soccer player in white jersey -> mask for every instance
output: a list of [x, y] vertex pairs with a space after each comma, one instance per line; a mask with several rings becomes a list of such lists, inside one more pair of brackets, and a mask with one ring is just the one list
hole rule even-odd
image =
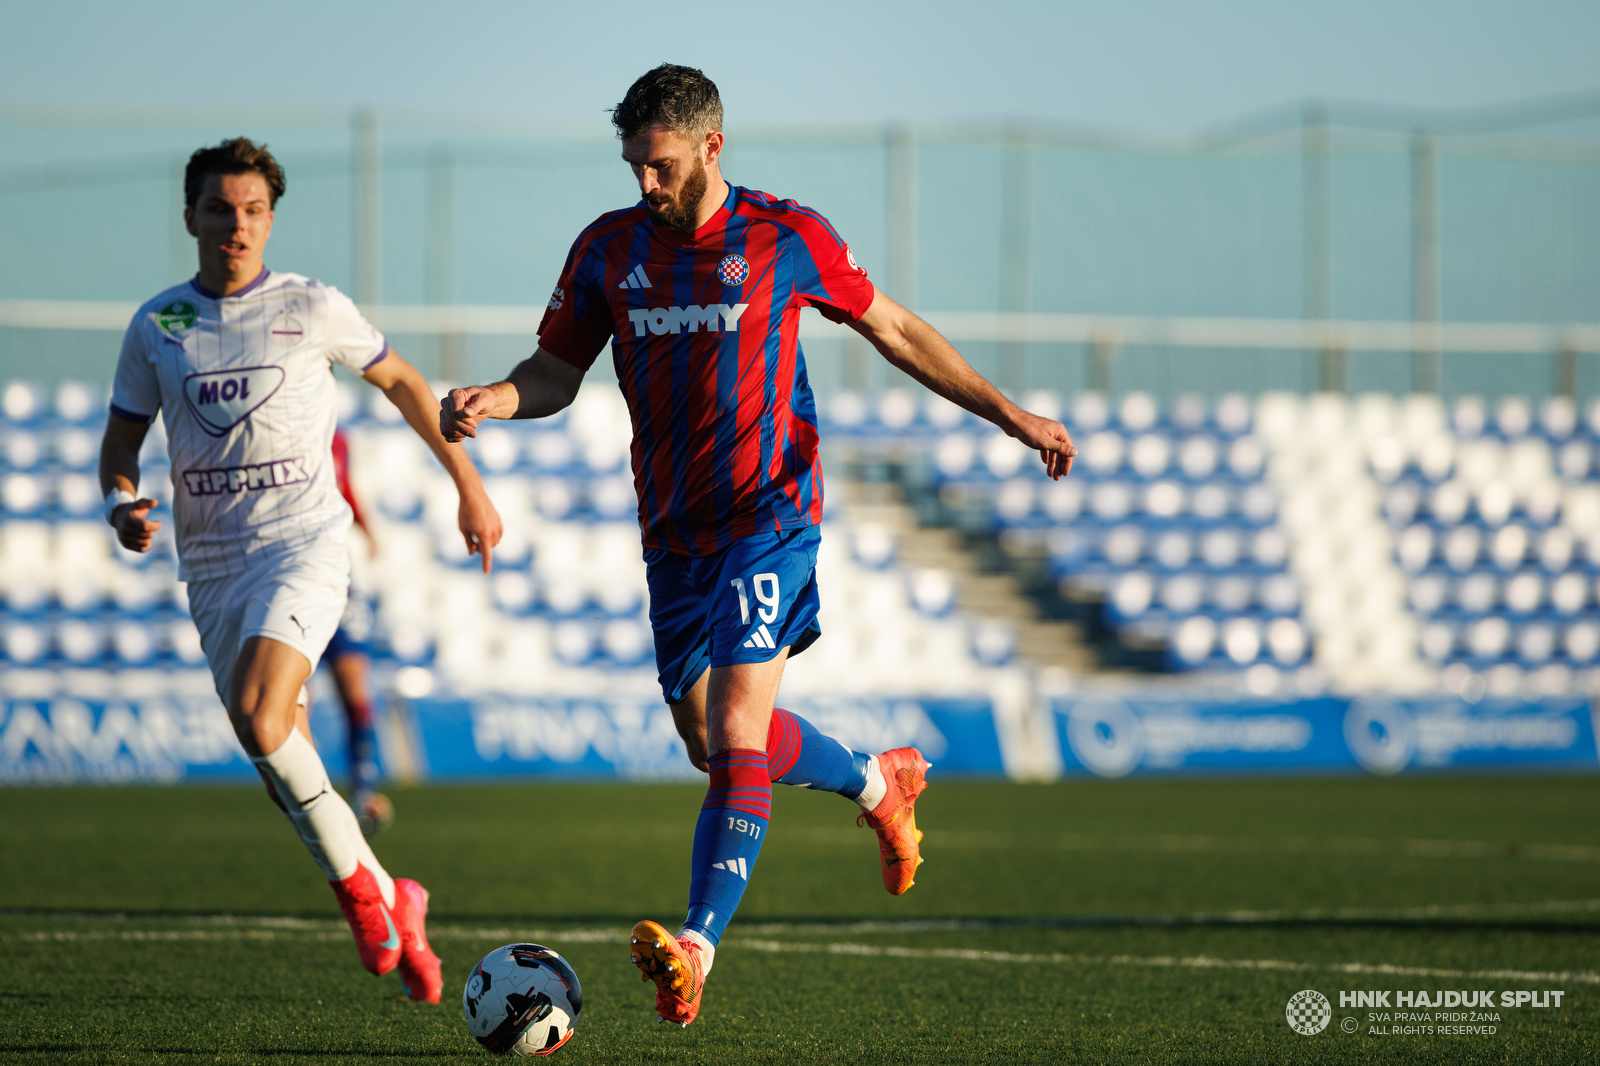
[[128, 328], [118, 364], [100, 464], [106, 516], [124, 548], [147, 552], [160, 523], [148, 517], [157, 500], [138, 496], [138, 451], [155, 416], [164, 417], [170, 455], [179, 570], [216, 686], [243, 747], [327, 878], [354, 933], [362, 963], [376, 975], [398, 968], [410, 999], [439, 1002], [441, 965], [425, 939], [426, 891], [414, 881], [390, 878], [365, 841], [354, 813], [334, 788], [310, 739], [304, 687], [345, 609], [349, 580], [346, 540], [352, 514], [338, 491], [330, 453], [337, 405], [332, 365], [341, 363], [384, 391], [449, 472], [459, 491], [459, 525], [469, 551], [481, 553], [485, 573], [503, 527], [475, 468], [459, 448], [447, 448], [437, 426], [435, 400], [423, 375], [397, 355], [342, 292], [310, 278], [266, 270], [262, 259], [284, 183], [281, 168], [265, 148], [240, 137], [193, 153], [185, 172], [185, 225], [198, 242], [199, 274], [142, 305]]

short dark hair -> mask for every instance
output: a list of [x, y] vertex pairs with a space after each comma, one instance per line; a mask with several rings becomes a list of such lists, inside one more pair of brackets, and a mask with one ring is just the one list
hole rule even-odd
[[274, 207], [287, 188], [282, 169], [265, 145], [258, 145], [243, 136], [224, 141], [215, 146], [198, 149], [191, 156], [186, 167], [184, 183], [185, 207], [195, 209], [206, 178], [212, 174], [228, 175], [254, 173], [261, 175], [269, 188], [270, 206]]
[[622, 101], [612, 111], [612, 121], [621, 139], [628, 139], [656, 126], [664, 127], [695, 141], [701, 140], [709, 132], [722, 130], [723, 111], [717, 86], [699, 70], [684, 66], [664, 63], [638, 78], [627, 91]]

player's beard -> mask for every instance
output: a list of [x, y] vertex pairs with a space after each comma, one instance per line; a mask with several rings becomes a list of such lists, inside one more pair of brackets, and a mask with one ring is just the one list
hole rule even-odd
[[677, 198], [663, 203], [650, 202], [655, 220], [666, 226], [688, 234], [693, 234], [698, 211], [708, 187], [708, 180], [705, 165], [696, 157], [694, 169], [686, 178], [682, 189]]

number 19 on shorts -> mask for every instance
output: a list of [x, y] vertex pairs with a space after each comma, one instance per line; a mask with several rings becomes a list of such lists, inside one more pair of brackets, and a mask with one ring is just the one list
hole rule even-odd
[[[768, 572], [754, 575], [750, 582], [750, 590], [758, 604], [757, 613], [761, 623], [742, 645], [748, 648], [776, 648], [776, 643], [767, 626], [778, 619], [781, 592], [777, 574]], [[751, 622], [749, 595], [743, 578], [734, 578], [729, 582], [737, 594], [741, 625], [748, 626]]]

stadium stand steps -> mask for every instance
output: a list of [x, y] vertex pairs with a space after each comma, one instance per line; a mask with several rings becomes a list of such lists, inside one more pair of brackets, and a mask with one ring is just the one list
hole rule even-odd
[[845, 483], [845, 514], [853, 521], [877, 523], [893, 531], [898, 540], [898, 556], [910, 568], [945, 571], [955, 579], [957, 600], [969, 615], [1001, 621], [1015, 628], [1018, 654], [1037, 667], [1063, 667], [1078, 674], [1094, 671], [1098, 666], [1096, 654], [1083, 642], [1081, 622], [1051, 614], [1037, 596], [1028, 594], [1011, 568], [997, 568], [988, 545], [947, 525], [923, 525], [918, 510], [908, 505], [904, 488], [894, 481], [851, 480]]
[[1143, 637], [1133, 629], [1119, 629], [1109, 623], [1104, 592], [1055, 579], [1050, 572], [1048, 553], [1035, 541], [1003, 535], [967, 534], [971, 552], [987, 560], [989, 569], [1004, 573], [1029, 600], [1043, 619], [1069, 628], [1085, 656], [1086, 669], [1101, 673], [1167, 673], [1171, 671], [1167, 641]]

